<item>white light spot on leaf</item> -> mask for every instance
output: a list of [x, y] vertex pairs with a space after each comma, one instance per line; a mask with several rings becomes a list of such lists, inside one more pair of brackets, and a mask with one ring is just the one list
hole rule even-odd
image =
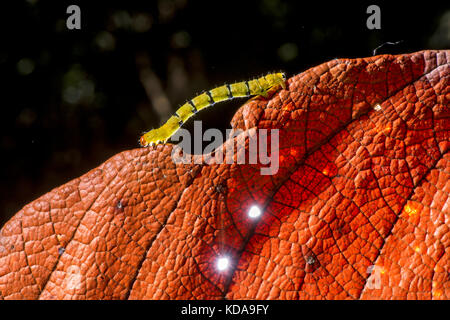
[[248, 216], [251, 218], [257, 218], [261, 215], [261, 211], [260, 208], [254, 205], [254, 206], [251, 207], [248, 213]]
[[220, 257], [217, 261], [217, 269], [220, 271], [224, 271], [229, 268], [230, 262], [228, 257]]
[[380, 104], [376, 104], [373, 109], [376, 111], [380, 111], [382, 108]]

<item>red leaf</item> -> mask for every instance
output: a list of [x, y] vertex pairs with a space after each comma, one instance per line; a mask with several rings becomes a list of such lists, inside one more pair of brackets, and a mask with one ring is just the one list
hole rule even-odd
[[[450, 295], [449, 264], [450, 245], [449, 216], [450, 171], [449, 140], [449, 51], [424, 51], [396, 56], [385, 55], [361, 59], [336, 59], [318, 66], [289, 79], [287, 89], [277, 92], [270, 100], [256, 99], [245, 104], [237, 113], [232, 122], [233, 127], [248, 130], [253, 128], [280, 129], [280, 170], [274, 175], [261, 175], [258, 165], [176, 165], [171, 161], [171, 145], [131, 150], [118, 154], [97, 168], [28, 204], [3, 227], [0, 236], [0, 295], [6, 299], [244, 299], [448, 299]], [[251, 222], [246, 213], [252, 205], [259, 205], [263, 212], [259, 220]], [[224, 271], [216, 269], [217, 258], [223, 255], [231, 256], [231, 267]]]

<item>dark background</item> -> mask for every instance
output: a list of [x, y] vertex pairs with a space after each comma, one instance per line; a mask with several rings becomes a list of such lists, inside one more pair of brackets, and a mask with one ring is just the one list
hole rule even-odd
[[[385, 45], [378, 53], [404, 53], [427, 49], [450, 48], [450, 8], [442, 1], [423, 1], [420, 6], [411, 1], [383, 2], [342, 2], [265, 0], [261, 1], [206, 1], [168, 0], [106, 2], [98, 1], [11, 1], [2, 2], [0, 12], [1, 144], [0, 226], [25, 205], [41, 195], [97, 166], [118, 152], [138, 147], [139, 134], [160, 125], [181, 104], [203, 90], [227, 83], [248, 79], [273, 71], [283, 70], [291, 76], [330, 59], [371, 56], [373, 49], [385, 42], [403, 40], [399, 45]], [[204, 121], [203, 127], [227, 128], [234, 113], [243, 101], [219, 105], [196, 116]], [[81, 7], [82, 30], [67, 30], [66, 25], [66, 9], [72, 3]], [[381, 30], [368, 30], [366, 9], [372, 3], [381, 7]]]

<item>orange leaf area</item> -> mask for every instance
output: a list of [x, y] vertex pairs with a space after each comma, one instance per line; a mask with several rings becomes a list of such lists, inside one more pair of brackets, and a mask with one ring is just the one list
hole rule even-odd
[[[131, 150], [118, 154], [95, 169], [28, 204], [0, 230], [0, 296], [4, 299], [450, 299], [449, 259], [450, 249], [449, 215], [450, 171], [449, 139], [450, 135], [449, 90], [450, 51], [424, 51], [399, 56], [386, 55], [357, 59], [335, 59], [290, 78], [286, 89], [278, 91], [270, 99], [254, 98], [241, 107], [233, 119], [232, 126], [249, 132], [254, 129], [280, 129], [280, 168], [275, 175], [260, 175], [260, 165], [242, 164], [175, 164], [171, 159], [172, 144]], [[246, 215], [252, 206], [260, 208], [262, 214], [257, 220]], [[229, 267], [222, 270], [216, 265], [220, 257], [229, 257]]]

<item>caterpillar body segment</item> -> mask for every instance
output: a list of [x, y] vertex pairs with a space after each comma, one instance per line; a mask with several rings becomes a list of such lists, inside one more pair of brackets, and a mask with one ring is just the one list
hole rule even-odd
[[273, 73], [256, 79], [220, 86], [205, 92], [195, 97], [182, 105], [168, 121], [159, 128], [150, 131], [141, 136], [140, 141], [140, 145], [144, 147], [160, 143], [166, 143], [169, 138], [191, 117], [199, 111], [220, 102], [242, 97], [259, 96], [268, 97], [268, 92], [272, 89], [280, 87], [285, 88], [286, 77], [284, 73]]

